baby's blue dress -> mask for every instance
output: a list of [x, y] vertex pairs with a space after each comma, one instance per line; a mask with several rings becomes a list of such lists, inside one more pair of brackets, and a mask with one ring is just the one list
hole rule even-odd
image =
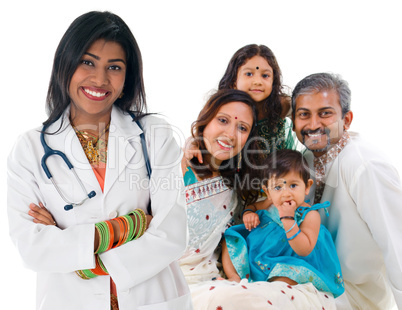
[[[244, 224], [234, 226], [226, 230], [225, 237], [230, 257], [235, 268], [241, 278], [247, 278], [251, 281], [268, 281], [275, 276], [287, 277], [300, 284], [311, 282], [318, 290], [332, 293], [335, 298], [344, 293], [344, 287], [340, 265], [333, 240], [328, 230], [321, 224], [317, 242], [312, 252], [307, 256], [300, 256], [296, 254], [289, 244], [276, 207], [272, 206], [267, 210], [257, 210], [260, 220], [260, 225], [251, 231], [246, 230]], [[306, 214], [310, 211], [328, 207], [329, 202], [308, 207], [298, 207], [295, 213], [295, 219], [298, 225], [302, 223]]]

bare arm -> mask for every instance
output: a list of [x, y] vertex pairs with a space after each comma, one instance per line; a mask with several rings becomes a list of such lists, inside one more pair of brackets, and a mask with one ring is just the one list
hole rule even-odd
[[316, 211], [311, 211], [306, 215], [304, 220], [300, 226], [294, 225], [295, 221], [291, 219], [282, 217], [286, 216], [290, 216], [294, 217], [294, 210], [292, 213], [288, 211], [281, 210], [280, 211], [278, 207], [280, 217], [284, 227], [289, 244], [296, 253], [301, 256], [306, 256], [310, 254], [314, 248], [317, 241], [320, 228], [321, 220], [319, 213]]

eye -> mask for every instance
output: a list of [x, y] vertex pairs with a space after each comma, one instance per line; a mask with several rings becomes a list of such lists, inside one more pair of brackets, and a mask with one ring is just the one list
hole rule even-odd
[[281, 190], [283, 186], [282, 185], [278, 185], [274, 187], [274, 190], [277, 191]]
[[93, 62], [89, 60], [83, 59], [82, 61], [81, 59], [81, 64], [82, 64], [90, 66], [94, 66]]
[[228, 123], [227, 119], [222, 117], [218, 117], [218, 122], [223, 123], [221, 124], [225, 124]]
[[265, 80], [265, 78], [269, 78], [271, 76], [267, 74], [263, 74], [262, 76]]
[[293, 189], [297, 188], [297, 184], [292, 184], [289, 186], [292, 190]]
[[309, 114], [308, 112], [299, 112], [297, 115], [298, 118], [304, 119], [308, 118]]
[[116, 65], [112, 65], [108, 67], [109, 70], [118, 71], [122, 69], [120, 66]]
[[333, 112], [332, 114], [332, 111], [322, 111], [320, 114], [321, 117], [327, 117], [332, 116]]
[[246, 72], [245, 75], [250, 77], [250, 76], [254, 75], [250, 72]]
[[248, 128], [247, 127], [243, 125], [239, 125], [238, 127], [240, 131], [244, 132], [248, 132]]

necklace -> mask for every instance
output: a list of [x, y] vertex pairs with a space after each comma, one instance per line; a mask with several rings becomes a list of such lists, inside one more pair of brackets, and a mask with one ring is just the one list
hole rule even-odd
[[81, 130], [78, 130], [73, 124], [73, 127], [86, 155], [87, 158], [90, 164], [98, 164], [101, 162], [106, 163], [107, 153], [107, 140], [106, 136], [109, 131], [109, 123], [100, 134], [99, 136], [92, 133]]

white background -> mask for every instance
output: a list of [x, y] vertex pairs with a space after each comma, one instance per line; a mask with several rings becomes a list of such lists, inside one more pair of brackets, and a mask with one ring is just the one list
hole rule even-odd
[[[35, 274], [24, 267], [8, 236], [8, 227], [6, 211], [6, 159], [18, 135], [29, 129], [40, 125], [46, 118], [44, 107], [54, 53], [60, 39], [72, 21], [81, 14], [93, 10], [110, 10], [124, 19], [136, 38], [143, 55], [145, 87], [150, 112], [160, 112], [177, 128], [179, 142], [189, 135], [191, 122], [195, 120], [209, 93], [216, 88], [230, 58], [237, 49], [247, 44], [254, 43], [267, 45], [274, 51], [282, 71], [284, 84], [293, 88], [298, 81], [307, 75], [318, 72], [333, 72], [341, 74], [349, 83], [352, 90], [352, 108], [355, 117], [351, 129], [362, 133], [386, 153], [395, 164], [398, 170], [402, 172], [402, 162], [398, 163], [400, 156], [401, 91], [402, 55], [401, 39], [402, 23], [400, 3], [388, 0], [378, 1], [264, 1], [256, 0], [152, 1], [148, 0], [134, 1], [21, 1], [15, 0], [1, 5], [0, 29], [1, 33], [1, 81], [0, 85], [3, 111], [1, 115], [2, 135], [1, 169], [2, 205], [0, 217], [0, 233], [2, 260], [1, 269], [3, 286], [0, 300], [10, 305], [12, 309], [34, 309]], [[395, 201], [396, 206], [402, 203]]]

